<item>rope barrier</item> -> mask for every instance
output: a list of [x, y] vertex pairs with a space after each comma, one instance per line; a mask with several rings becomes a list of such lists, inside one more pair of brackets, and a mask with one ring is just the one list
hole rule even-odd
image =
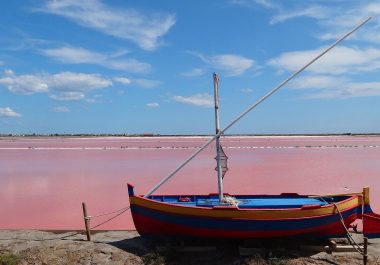
[[112, 220], [116, 218], [125, 212], [130, 209], [130, 206], [126, 207], [125, 206], [124, 210], [123, 210], [119, 213], [103, 222], [101, 222], [101, 223], [90, 228], [91, 229], [97, 228], [98, 227], [106, 223], [107, 223]]
[[[109, 215], [112, 214], [117, 213], [119, 213], [114, 216], [90, 228], [90, 229], [94, 229], [103, 225], [107, 223], [116, 218], [131, 208], [128, 206], [115, 211], [98, 215], [94, 216], [88, 216], [85, 218], [91, 219]], [[27, 241], [29, 240], [34, 241], [44, 241], [59, 240], [63, 240], [67, 238], [75, 236], [80, 234], [83, 235], [84, 231], [80, 231], [67, 235], [59, 237], [50, 238], [46, 239], [38, 239], [18, 238], [0, 238], [0, 240], [6, 241], [7, 240], [22, 240]]]
[[88, 216], [89, 219], [91, 219], [105, 216], [110, 215], [116, 213], [117, 213], [126, 209], [128, 209], [131, 207], [129, 206], [122, 208], [118, 210], [112, 212], [101, 214], [94, 216]]

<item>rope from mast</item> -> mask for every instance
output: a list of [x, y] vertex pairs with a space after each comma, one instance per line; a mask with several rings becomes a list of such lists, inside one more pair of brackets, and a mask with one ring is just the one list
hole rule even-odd
[[355, 27], [350, 31], [345, 34], [336, 41], [313, 59], [306, 64], [298, 70], [292, 74], [286, 79], [275, 87], [269, 92], [256, 102], [249, 107], [238, 116], [231, 122], [208, 141], [189, 157], [180, 165], [162, 180], [147, 193], [144, 197], [148, 197], [170, 179], [187, 164], [194, 158], [204, 149], [216, 139], [218, 138], [238, 121], [264, 101], [286, 84], [323, 56], [339, 44], [345, 39], [364, 25], [373, 17], [369, 17]]

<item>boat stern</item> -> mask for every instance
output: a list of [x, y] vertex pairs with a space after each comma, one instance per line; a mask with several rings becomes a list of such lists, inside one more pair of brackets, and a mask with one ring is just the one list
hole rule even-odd
[[380, 238], [380, 215], [375, 213], [371, 211], [372, 212], [366, 213], [365, 212], [362, 219], [363, 223], [363, 233], [366, 237], [371, 238]]
[[363, 196], [362, 194], [363, 201], [363, 205], [364, 205], [361, 216], [362, 221], [363, 225], [363, 235], [369, 238], [380, 238], [380, 215], [373, 212], [370, 205], [370, 198], [369, 187], [364, 187], [363, 190]]
[[128, 183], [127, 182], [128, 190], [129, 197], [134, 197], [134, 186], [132, 184]]

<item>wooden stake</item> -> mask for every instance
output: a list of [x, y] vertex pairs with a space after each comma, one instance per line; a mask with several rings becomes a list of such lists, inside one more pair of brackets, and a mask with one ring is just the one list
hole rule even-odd
[[89, 241], [91, 241], [90, 226], [89, 224], [90, 220], [87, 214], [87, 210], [86, 205], [83, 201], [82, 203], [83, 213], [85, 225], [86, 233], [88, 242]]
[[364, 248], [363, 263], [365, 265], [367, 265], [368, 255], [367, 255], [368, 239], [367, 237], [364, 237]]

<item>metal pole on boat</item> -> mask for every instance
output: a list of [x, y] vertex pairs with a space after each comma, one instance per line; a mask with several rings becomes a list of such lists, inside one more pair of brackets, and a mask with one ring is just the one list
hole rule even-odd
[[168, 175], [163, 179], [154, 187], [147, 193], [146, 193], [144, 197], [148, 197], [171, 178], [180, 170], [200, 153], [204, 149], [210, 144], [218, 137], [231, 127], [238, 121], [256, 107], [268, 98], [287, 83], [291, 80], [297, 76], [316, 61], [336, 46], [349, 36], [360, 28], [369, 21], [373, 17], [369, 17], [350, 31], [341, 37], [335, 42], [301, 68], [295, 72], [282, 82], [265, 95], [263, 97], [253, 104], [243, 112], [230, 123], [225, 127], [221, 130], [207, 142], [189, 157], [180, 165]]
[[221, 155], [220, 134], [219, 135], [220, 130], [219, 119], [219, 81], [217, 73], [213, 73], [214, 93], [214, 98], [215, 118], [216, 140], [215, 138], [216, 146], [216, 151], [217, 155], [216, 157], [217, 165], [218, 187], [219, 198], [219, 202], [222, 203], [223, 195], [223, 185], [222, 174]]

